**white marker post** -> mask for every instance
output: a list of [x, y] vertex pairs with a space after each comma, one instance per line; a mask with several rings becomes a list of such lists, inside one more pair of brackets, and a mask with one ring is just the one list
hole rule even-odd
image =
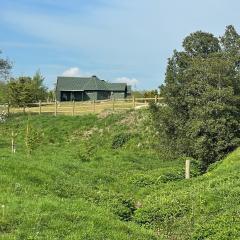
[[186, 160], [185, 169], [185, 179], [190, 179], [190, 160]]

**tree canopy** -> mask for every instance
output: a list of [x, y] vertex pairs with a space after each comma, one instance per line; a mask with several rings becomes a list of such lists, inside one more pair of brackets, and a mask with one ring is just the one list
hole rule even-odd
[[[7, 97], [7, 91], [6, 80], [8, 79], [10, 71], [12, 67], [12, 66], [9, 60], [5, 59], [4, 59], [0, 57], [0, 102], [5, 102]], [[1, 55], [1, 50], [0, 53]]]
[[165, 99], [166, 106], [153, 106], [152, 109], [155, 124], [158, 130], [161, 143], [166, 147], [184, 156], [192, 157], [202, 161], [202, 165], [204, 169], [211, 163], [220, 159], [226, 154], [238, 146], [240, 142], [240, 106], [239, 102], [240, 96], [240, 73], [238, 65], [240, 57], [239, 52], [240, 48], [239, 41], [239, 36], [233, 26], [228, 26], [224, 35], [219, 39], [212, 34], [199, 31], [191, 34], [184, 39], [183, 43], [184, 51], [179, 52], [175, 50], [172, 57], [169, 59], [166, 74], [165, 82], [161, 87], [161, 94]]
[[[6, 80], [12, 67], [12, 65], [9, 60], [1, 58], [0, 59], [0, 81], [2, 81]], [[2, 53], [0, 50], [0, 54]]]
[[20, 77], [16, 79], [11, 79], [8, 84], [8, 99], [10, 104], [14, 106], [17, 106], [25, 108], [28, 104], [37, 102], [41, 100], [45, 100], [47, 98], [48, 92], [47, 94], [47, 89], [44, 85], [43, 83], [44, 79], [41, 74], [38, 70], [35, 75], [31, 78], [32, 77]]

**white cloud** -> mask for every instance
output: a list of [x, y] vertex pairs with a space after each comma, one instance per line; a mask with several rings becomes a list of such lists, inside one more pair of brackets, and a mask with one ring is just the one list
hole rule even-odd
[[62, 73], [62, 76], [71, 77], [83, 77], [89, 75], [89, 74], [83, 72], [77, 67], [72, 67], [66, 70]]
[[116, 79], [115, 80], [114, 82], [124, 83], [128, 83], [126, 84], [128, 85], [134, 86], [139, 83], [139, 81], [135, 78], [121, 77]]

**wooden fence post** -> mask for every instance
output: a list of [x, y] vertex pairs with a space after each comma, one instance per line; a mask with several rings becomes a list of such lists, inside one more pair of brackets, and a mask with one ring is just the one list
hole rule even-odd
[[41, 115], [41, 99], [39, 102], [39, 115]]
[[95, 106], [96, 108], [95, 103], [95, 98], [93, 101], [93, 110], [95, 113], [96, 109]]
[[55, 111], [54, 115], [57, 116], [57, 101], [55, 99]]
[[134, 109], [136, 105], [135, 101], [135, 97], [133, 95], [133, 107]]
[[73, 102], [72, 111], [72, 116], [74, 116], [75, 112], [75, 100], [73, 100], [72, 104]]
[[155, 103], [159, 102], [158, 101], [158, 97], [159, 96], [155, 95]]
[[185, 177], [186, 179], [190, 179], [190, 160], [186, 160], [185, 167]]
[[14, 137], [15, 137], [13, 130], [12, 133], [12, 153], [15, 154], [16, 150], [15, 145], [15, 141]]
[[114, 112], [115, 109], [115, 98], [113, 96], [112, 101], [112, 106]]

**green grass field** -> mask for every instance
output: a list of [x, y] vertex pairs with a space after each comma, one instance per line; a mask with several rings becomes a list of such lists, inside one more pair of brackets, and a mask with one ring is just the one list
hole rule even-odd
[[[221, 162], [212, 166], [208, 173], [199, 177], [196, 167], [191, 167], [196, 176], [190, 180], [184, 180], [184, 159], [175, 160], [168, 158], [155, 149], [157, 143], [154, 131], [151, 127], [148, 110], [111, 114], [75, 116], [34, 116], [14, 115], [5, 123], [0, 124], [0, 225], [0, 239], [23, 239], [72, 239], [94, 240], [155, 239], [240, 239], [240, 183], [239, 179], [240, 161], [240, 150], [237, 150]], [[16, 154], [11, 154], [11, 136], [13, 130], [16, 135]]]

